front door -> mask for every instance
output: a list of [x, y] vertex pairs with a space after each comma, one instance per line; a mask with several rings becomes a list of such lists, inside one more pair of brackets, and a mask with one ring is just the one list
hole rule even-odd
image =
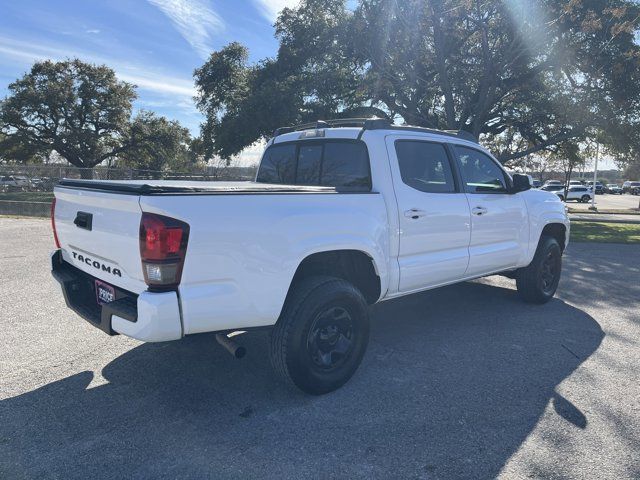
[[387, 137], [387, 144], [399, 214], [400, 238], [398, 262], [400, 271], [399, 292], [409, 292], [452, 282], [462, 278], [467, 268], [469, 257], [468, 250], [470, 239], [470, 214], [466, 196], [454, 175], [454, 161], [444, 143], [425, 141], [423, 137], [401, 138], [392, 135]]
[[457, 145], [453, 147], [457, 155], [457, 159], [471, 211], [471, 240], [469, 250], [469, 265], [465, 276], [476, 276], [516, 267], [526, 255], [528, 246], [529, 228], [526, 206], [520, 194], [510, 194], [508, 190], [510, 183], [509, 177], [496, 161], [484, 152], [474, 148]]

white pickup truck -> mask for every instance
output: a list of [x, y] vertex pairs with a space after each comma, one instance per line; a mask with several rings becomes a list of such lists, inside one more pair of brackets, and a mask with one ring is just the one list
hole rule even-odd
[[279, 129], [266, 147], [255, 182], [98, 181], [64, 180], [56, 187], [51, 219], [57, 248], [52, 255], [53, 276], [61, 283], [67, 306], [108, 334], [122, 334], [145, 341], [168, 341], [203, 332], [216, 332], [218, 337], [258, 327], [271, 327], [271, 359], [276, 371], [287, 381], [312, 394], [328, 393], [344, 384], [359, 366], [368, 342], [368, 305], [392, 298], [492, 274], [504, 274], [516, 279], [518, 291], [525, 301], [543, 303], [553, 298], [560, 278], [561, 257], [569, 238], [569, 221], [563, 204], [554, 193], [530, 189], [530, 177], [508, 174], [489, 152], [463, 134], [395, 125], [381, 119], [334, 121]]

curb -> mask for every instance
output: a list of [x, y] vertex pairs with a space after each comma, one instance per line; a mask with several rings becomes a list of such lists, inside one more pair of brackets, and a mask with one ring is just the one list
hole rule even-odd
[[613, 218], [611, 219], [599, 217], [600, 218], [585, 218], [585, 216], [577, 217], [573, 217], [569, 214], [569, 219], [571, 222], [600, 223], [607, 223], [630, 224], [640, 224], [640, 219], [625, 219], [627, 218], [619, 219]]

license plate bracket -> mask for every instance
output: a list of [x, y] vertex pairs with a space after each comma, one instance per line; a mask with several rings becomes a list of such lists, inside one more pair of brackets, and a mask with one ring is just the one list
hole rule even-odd
[[99, 305], [103, 305], [115, 301], [115, 288], [108, 284], [99, 280], [95, 280], [95, 284], [96, 300]]

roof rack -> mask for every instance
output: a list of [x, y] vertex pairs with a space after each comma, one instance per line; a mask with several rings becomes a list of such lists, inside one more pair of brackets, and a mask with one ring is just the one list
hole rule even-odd
[[317, 129], [341, 127], [361, 127], [362, 129], [359, 135], [359, 139], [366, 130], [378, 130], [383, 129], [409, 131], [413, 131], [425, 133], [429, 133], [454, 137], [477, 143], [478, 139], [471, 133], [463, 130], [441, 130], [415, 126], [403, 125], [394, 125], [392, 121], [385, 118], [371, 117], [369, 118], [350, 118], [327, 120], [320, 120], [294, 126], [282, 127], [277, 128], [274, 132], [273, 137], [288, 133], [313, 129]]
[[274, 137], [282, 134], [312, 129], [316, 129], [336, 127], [360, 127], [366, 129], [377, 129], [390, 127], [392, 124], [391, 120], [375, 117], [368, 118], [349, 118], [326, 120], [319, 120], [315, 122], [306, 123], [294, 126], [280, 127], [275, 130], [273, 134]]

